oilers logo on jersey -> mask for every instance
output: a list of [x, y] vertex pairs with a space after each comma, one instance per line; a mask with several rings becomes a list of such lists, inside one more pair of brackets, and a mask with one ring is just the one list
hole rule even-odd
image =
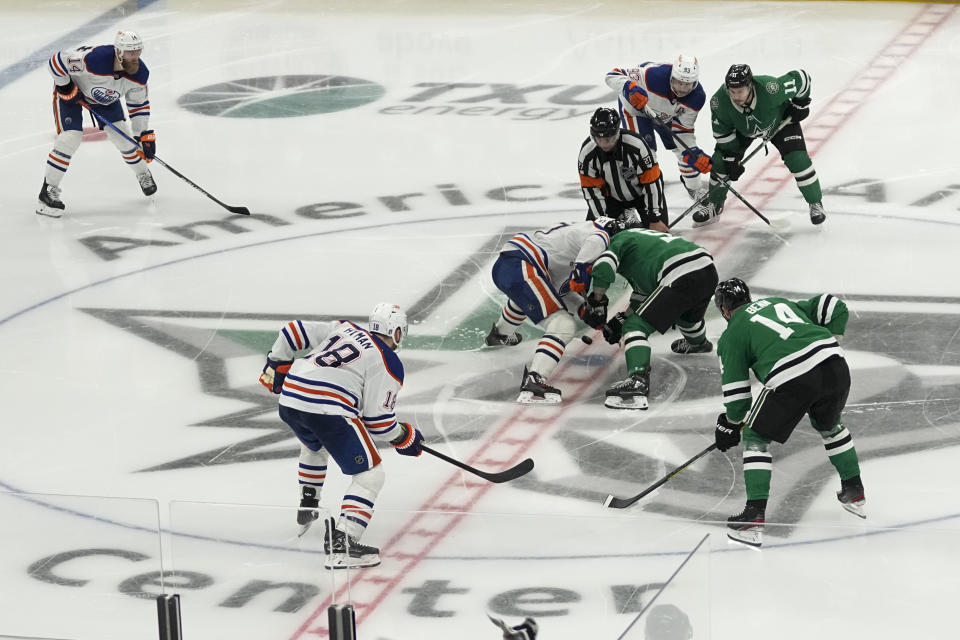
[[120, 93], [116, 90], [100, 86], [96, 86], [91, 89], [90, 97], [91, 97], [100, 104], [107, 105], [114, 103], [120, 98]]

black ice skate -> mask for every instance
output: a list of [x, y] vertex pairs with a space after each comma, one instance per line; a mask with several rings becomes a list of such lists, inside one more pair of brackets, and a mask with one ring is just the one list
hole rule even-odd
[[485, 344], [488, 346], [514, 346], [521, 342], [522, 338], [520, 334], [517, 332], [507, 335], [499, 333], [496, 327], [496, 324], [494, 324], [485, 339]]
[[138, 180], [143, 193], [146, 196], [150, 196], [157, 192], [157, 186], [150, 172], [146, 170], [146, 172], [138, 174]]
[[58, 186], [49, 185], [45, 179], [39, 195], [38, 207], [34, 213], [54, 218], [60, 218], [63, 214], [65, 207], [64, 203], [60, 199], [61, 190]]
[[691, 344], [686, 338], [682, 338], [674, 341], [671, 345], [671, 349], [674, 353], [683, 354], [704, 353], [708, 353], [712, 351], [713, 347], [712, 343], [708, 340], [706, 340], [702, 343], [697, 345]]
[[821, 202], [809, 203], [809, 213], [812, 224], [819, 225], [825, 221], [826, 216], [824, 208]]
[[325, 523], [326, 530], [324, 544], [324, 551], [326, 555], [324, 562], [324, 566], [329, 569], [340, 569], [373, 567], [380, 564], [379, 549], [359, 543], [356, 539], [337, 529], [333, 518], [328, 518]]
[[711, 202], [707, 202], [699, 205], [692, 215], [694, 228], [710, 225], [717, 222], [719, 217], [723, 210], [723, 206], [718, 206]]
[[728, 518], [728, 538], [733, 541], [756, 548], [761, 548], [765, 517], [765, 506], [758, 504], [750, 504], [754, 501], [748, 501], [741, 513]]
[[303, 486], [302, 491], [302, 497], [300, 503], [300, 508], [297, 513], [297, 522], [299, 526], [298, 537], [302, 537], [319, 517], [319, 513], [317, 510], [319, 506], [319, 502], [316, 496], [316, 488], [308, 486]]
[[867, 518], [864, 509], [865, 501], [865, 497], [863, 485], [859, 476], [842, 481], [841, 491], [837, 492], [837, 498], [845, 510], [861, 518]]
[[606, 391], [604, 405], [610, 408], [632, 410], [647, 410], [648, 402], [650, 368], [634, 373], [634, 374], [622, 381], [616, 383]]
[[525, 367], [522, 380], [521, 392], [517, 399], [517, 403], [530, 404], [559, 404], [561, 401], [561, 393], [559, 389], [548, 385], [542, 375], [536, 372], [531, 372]]

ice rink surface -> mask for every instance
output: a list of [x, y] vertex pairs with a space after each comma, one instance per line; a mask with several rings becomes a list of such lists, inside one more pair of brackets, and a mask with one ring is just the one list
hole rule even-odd
[[[353, 602], [363, 640], [499, 637], [486, 611], [516, 623], [529, 614], [539, 620], [542, 638], [861, 638], [944, 637], [956, 627], [952, 610], [960, 563], [956, 465], [960, 392], [960, 280], [956, 276], [960, 167], [954, 154], [960, 122], [950, 77], [960, 62], [960, 18], [951, 4], [804, 2], [179, 2], [13, 2], [0, 5], [0, 176], [0, 349], [3, 353], [0, 466], [0, 636], [88, 639], [156, 637], [153, 594], [181, 593], [186, 638], [326, 638], [326, 605]], [[642, 413], [604, 409], [602, 392], [625, 373], [622, 353], [602, 340], [572, 345], [552, 382], [565, 392], [561, 408], [522, 408], [514, 402], [537, 329], [513, 349], [480, 348], [503, 300], [488, 274], [505, 235], [584, 217], [575, 161], [594, 108], [615, 103], [602, 80], [609, 69], [650, 60], [667, 62], [683, 51], [698, 55], [708, 96], [736, 61], [770, 76], [801, 68], [812, 76], [812, 108], [803, 129], [824, 191], [827, 222], [817, 229], [775, 150], [754, 159], [735, 187], [786, 230], [779, 235], [731, 198], [719, 224], [695, 231], [687, 217], [674, 230], [711, 250], [722, 278], [741, 276], [759, 293], [801, 298], [828, 291], [846, 299], [852, 316], [843, 344], [854, 379], [845, 419], [861, 457], [869, 519], [852, 518], [835, 503], [838, 481], [815, 432], [804, 422], [785, 446], [776, 446], [766, 542], [762, 552], [727, 546], [723, 523], [745, 500], [739, 450], [711, 454], [627, 511], [603, 508], [606, 494], [633, 495], [709, 444], [721, 405], [716, 354], [677, 356], [668, 349], [674, 334], [654, 337], [651, 409]], [[336, 575], [322, 570], [322, 533], [295, 538], [296, 441], [276, 416], [276, 401], [255, 382], [277, 331], [290, 318], [361, 320], [380, 299], [404, 305], [413, 323], [401, 355], [408, 373], [397, 414], [418, 424], [436, 449], [494, 471], [531, 456], [537, 468], [521, 480], [493, 486], [427, 455], [412, 460], [384, 451], [387, 481], [365, 542], [382, 547], [381, 567]], [[54, 134], [46, 59], [56, 50], [111, 42], [118, 27], [142, 33], [159, 157], [226, 203], [251, 207], [252, 217], [233, 216], [154, 162], [158, 195], [146, 199], [114, 147], [90, 130], [62, 184], [67, 215], [54, 221], [33, 214]], [[689, 206], [672, 154], [660, 152], [672, 217]], [[335, 511], [347, 482], [333, 471], [322, 504]], [[699, 145], [712, 151], [708, 112], [697, 126]], [[718, 338], [725, 323], [711, 308], [707, 335]]]

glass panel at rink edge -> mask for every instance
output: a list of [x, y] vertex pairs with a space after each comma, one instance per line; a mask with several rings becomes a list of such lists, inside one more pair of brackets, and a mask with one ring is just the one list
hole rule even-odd
[[44, 637], [66, 640], [120, 640], [155, 637], [157, 632], [156, 596], [169, 586], [163, 575], [157, 501], [153, 500], [1, 492], [0, 500], [0, 634], [33, 638]]

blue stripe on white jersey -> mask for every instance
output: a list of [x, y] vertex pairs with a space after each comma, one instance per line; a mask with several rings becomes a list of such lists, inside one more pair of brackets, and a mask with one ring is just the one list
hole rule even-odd
[[546, 273], [549, 267], [548, 255], [544, 250], [525, 233], [519, 233], [509, 240], [507, 244], [514, 246], [518, 250], [522, 252], [525, 257], [530, 263], [539, 267]]
[[326, 382], [310, 380], [299, 376], [288, 374], [285, 379], [281, 394], [282, 395], [315, 405], [329, 405], [344, 409], [351, 415], [357, 416], [360, 412], [357, 408], [359, 401], [358, 397], [340, 386]]
[[282, 328], [281, 332], [291, 349], [295, 352], [303, 349], [307, 349], [311, 347], [310, 340], [304, 327], [300, 320], [290, 322]]
[[595, 235], [599, 236], [603, 240], [604, 244], [604, 249], [608, 248], [610, 241], [610, 236], [608, 232], [602, 226], [598, 224], [594, 221], [593, 223], [596, 230]]
[[376, 436], [381, 437], [385, 436], [393, 430], [398, 428], [395, 413], [391, 413], [372, 417], [363, 416], [362, 419], [366, 427], [370, 433]]

